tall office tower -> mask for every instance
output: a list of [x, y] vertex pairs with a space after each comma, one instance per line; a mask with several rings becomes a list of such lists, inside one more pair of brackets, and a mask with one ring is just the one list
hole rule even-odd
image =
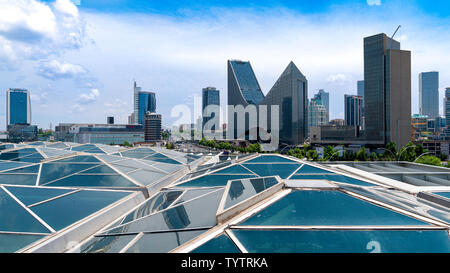
[[156, 97], [155, 93], [151, 92], [140, 91], [139, 93], [138, 91], [138, 121], [137, 119], [138, 124], [144, 125], [145, 119], [145, 115], [148, 111], [152, 113], [156, 112]]
[[[202, 136], [204, 136], [203, 132], [205, 125], [208, 121], [213, 119], [214, 123], [210, 129], [212, 134], [215, 130], [219, 130], [220, 124], [220, 92], [214, 87], [207, 87], [202, 89], [202, 126], [201, 130], [202, 132]], [[208, 107], [207, 111], [204, 110]]]
[[140, 87], [138, 87], [136, 81], [134, 81], [134, 105], [133, 120], [135, 124], [138, 120], [139, 112], [139, 92], [143, 89]]
[[364, 82], [363, 80], [361, 81], [357, 81], [357, 96], [359, 96], [363, 98], [364, 98]]
[[419, 74], [419, 107], [420, 115], [426, 115], [430, 118], [434, 119], [439, 116], [439, 72], [423, 72]]
[[344, 96], [345, 104], [345, 125], [361, 127], [362, 125], [362, 109], [363, 101], [362, 97], [353, 95], [346, 95]]
[[25, 89], [10, 89], [6, 91], [6, 125], [23, 124], [31, 124], [31, 113], [30, 92]]
[[365, 127], [365, 140], [370, 144], [386, 145], [388, 142], [392, 141], [396, 143], [398, 147], [406, 145], [411, 138], [411, 51], [400, 50], [400, 43], [386, 36], [386, 34], [380, 34], [364, 38], [364, 105]]
[[307, 136], [308, 125], [307, 98], [308, 91], [307, 80], [294, 63], [290, 62], [286, 68], [260, 105], [267, 105], [268, 130], [271, 128], [271, 105], [279, 105], [279, 136], [280, 144], [288, 144], [290, 145], [303, 144]]
[[[227, 62], [228, 70], [228, 106], [241, 106], [245, 107], [249, 105], [254, 105], [256, 106], [264, 100], [264, 95], [262, 92], [253, 70], [249, 61], [230, 60]], [[234, 112], [233, 120], [228, 121], [229, 129], [232, 124], [234, 129], [232, 133], [233, 139], [250, 139], [249, 131], [258, 128], [250, 128], [250, 120], [249, 113], [245, 113], [245, 131], [244, 135], [238, 135], [237, 127], [238, 121], [238, 114]]]
[[444, 108], [446, 123], [446, 128], [447, 126], [446, 133], [449, 137], [450, 135], [450, 98], [450, 87], [448, 88], [446, 88], [445, 93], [444, 104]]
[[161, 140], [161, 138], [162, 116], [159, 114], [148, 112], [145, 115], [144, 136], [145, 142], [152, 142]]
[[326, 125], [326, 109], [324, 105], [323, 105], [318, 101], [314, 99], [311, 99], [308, 109], [309, 113], [309, 127], [314, 127], [319, 126]]
[[134, 122], [138, 124], [144, 125], [145, 116], [146, 112], [150, 111], [151, 112], [156, 112], [156, 96], [154, 92], [150, 92], [142, 91], [142, 88], [137, 86], [136, 81], [134, 81]]
[[328, 125], [329, 121], [329, 115], [330, 111], [329, 104], [329, 93], [324, 91], [323, 89], [320, 89], [318, 93], [314, 96], [314, 98], [316, 101], [316, 103], [323, 104], [321, 105], [325, 106], [327, 112], [326, 115], [326, 122]]

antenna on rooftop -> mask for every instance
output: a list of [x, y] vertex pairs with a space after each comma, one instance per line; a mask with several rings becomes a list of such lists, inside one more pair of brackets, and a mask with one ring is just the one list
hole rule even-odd
[[402, 26], [400, 25], [399, 25], [392, 36], [391, 38], [392, 40], [400, 28]]

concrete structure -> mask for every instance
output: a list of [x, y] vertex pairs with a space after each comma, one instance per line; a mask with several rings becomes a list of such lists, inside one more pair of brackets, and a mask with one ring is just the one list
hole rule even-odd
[[392, 141], [396, 143], [398, 147], [406, 145], [410, 140], [411, 134], [411, 51], [400, 50], [400, 43], [386, 36], [386, 34], [380, 34], [364, 38], [364, 105], [365, 127], [365, 137], [368, 143], [378, 145], [384, 145]]
[[430, 118], [435, 119], [433, 118], [439, 117], [439, 72], [423, 72], [419, 74], [419, 110], [421, 115], [426, 115]]
[[30, 92], [25, 89], [10, 89], [6, 91], [6, 125], [21, 124], [31, 124], [31, 111]]
[[350, 144], [365, 144], [365, 140], [359, 137], [359, 131], [357, 126], [342, 126], [326, 125], [321, 126], [316, 126], [310, 127], [310, 143], [313, 144], [329, 145]]
[[151, 142], [160, 141], [161, 139], [162, 116], [159, 114], [148, 112], [147, 112], [145, 116], [145, 142]]
[[345, 120], [343, 119], [334, 119], [330, 121], [329, 124], [329, 125], [340, 126], [344, 126], [345, 124]]

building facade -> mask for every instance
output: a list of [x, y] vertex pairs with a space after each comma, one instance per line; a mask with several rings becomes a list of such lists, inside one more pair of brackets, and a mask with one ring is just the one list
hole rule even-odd
[[209, 132], [207, 133], [213, 133], [217, 130], [219, 130], [220, 122], [220, 91], [213, 87], [207, 87], [202, 89], [202, 125], [201, 132], [203, 137], [204, 135], [205, 126], [208, 121], [213, 120], [213, 124], [211, 128], [207, 128]]
[[435, 119], [433, 118], [439, 117], [439, 72], [423, 72], [419, 74], [419, 110], [421, 115], [426, 115], [430, 118]]
[[8, 142], [18, 143], [20, 142], [24, 142], [37, 141], [38, 139], [38, 129], [36, 125], [20, 124], [11, 124], [7, 126], [8, 134]]
[[278, 118], [279, 140], [280, 144], [286, 144], [291, 145], [302, 144], [306, 139], [308, 127], [308, 120], [307, 103], [308, 99], [307, 95], [308, 85], [306, 77], [302, 74], [296, 65], [291, 61], [268, 93], [263, 101], [259, 104], [267, 106], [267, 118], [268, 130], [272, 131], [274, 120], [271, 120], [272, 114], [272, 106], [278, 106], [279, 112]]
[[139, 105], [138, 112], [138, 124], [144, 125], [145, 120], [145, 116], [147, 112], [151, 112], [152, 113], [156, 112], [156, 97], [155, 93], [151, 92], [147, 92], [141, 91], [138, 94], [138, 107]]
[[322, 103], [316, 101], [316, 99], [311, 99], [308, 109], [309, 115], [308, 114], [309, 123], [308, 121], [309, 127], [313, 127], [325, 125], [327, 124], [326, 119], [326, 110], [325, 106], [321, 104]]
[[345, 95], [344, 97], [345, 113], [345, 125], [350, 126], [362, 127], [362, 109], [363, 101], [362, 97], [353, 95]]
[[161, 140], [162, 116], [159, 114], [148, 112], [147, 112], [145, 116], [145, 142], [152, 142], [159, 141]]
[[9, 89], [6, 93], [6, 125], [23, 124], [31, 124], [31, 111], [30, 92], [25, 89]]
[[359, 96], [363, 98], [364, 98], [364, 80], [360, 80], [362, 81], [357, 81], [357, 96]]
[[330, 109], [329, 104], [329, 93], [324, 91], [323, 89], [320, 89], [316, 95], [314, 96], [314, 100], [315, 98], [317, 104], [320, 104], [324, 106], [326, 110], [326, 124], [330, 123], [329, 122]]
[[90, 143], [110, 145], [121, 145], [127, 142], [131, 144], [136, 143], [144, 142], [144, 127], [140, 125], [102, 124], [84, 124], [62, 123], [55, 127], [55, 140], [57, 141], [81, 143]]
[[364, 38], [364, 106], [365, 128], [365, 138], [368, 143], [378, 145], [384, 145], [392, 141], [396, 143], [398, 148], [405, 145], [411, 140], [411, 51], [400, 50], [400, 43], [386, 36], [386, 34], [380, 34]]

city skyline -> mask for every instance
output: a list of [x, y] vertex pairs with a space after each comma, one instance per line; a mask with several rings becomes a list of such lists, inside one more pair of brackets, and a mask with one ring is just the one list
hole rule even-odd
[[[169, 127], [176, 118], [170, 118], [170, 109], [177, 104], [192, 104], [193, 95], [201, 96], [201, 89], [206, 86], [215, 86], [220, 90], [226, 90], [226, 69], [222, 63], [228, 59], [251, 60], [265, 96], [288, 62], [294, 61], [308, 77], [310, 98], [321, 88], [330, 93], [330, 119], [344, 118], [343, 94], [356, 94], [356, 82], [363, 79], [362, 37], [383, 32], [391, 35], [399, 23], [402, 27], [396, 37], [402, 43], [402, 47], [412, 51], [412, 113], [418, 113], [418, 73], [425, 71], [440, 71], [439, 94], [440, 114], [443, 115], [442, 104], [445, 87], [450, 86], [450, 67], [444, 58], [440, 58], [448, 49], [447, 30], [441, 27], [450, 19], [439, 12], [447, 4], [438, 2], [432, 10], [428, 4], [417, 2], [397, 12], [392, 11], [401, 3], [381, 1], [380, 5], [370, 5], [363, 1], [344, 1], [320, 3], [319, 8], [310, 3], [294, 3], [290, 1], [262, 1], [258, 4], [246, 5], [232, 1], [225, 6], [213, 1], [196, 8], [196, 12], [189, 12], [187, 4], [172, 4], [170, 12], [159, 4], [145, 8], [141, 1], [124, 1], [109, 6], [101, 5], [99, 1], [81, 1], [81, 5], [75, 7], [68, 0], [44, 1], [26, 0], [55, 15], [53, 21], [46, 20], [48, 13], [39, 13], [36, 18], [43, 24], [32, 26], [34, 21], [19, 21], [0, 19], [0, 41], [15, 47], [12, 52], [0, 51], [0, 66], [4, 76], [0, 80], [3, 90], [16, 87], [30, 90], [33, 109], [33, 122], [43, 128], [62, 122], [101, 122], [108, 116], [114, 116], [117, 123], [127, 123], [127, 117], [133, 110], [133, 99], [130, 84], [134, 78], [148, 90], [156, 90], [158, 97], [158, 112], [164, 116], [164, 127]], [[355, 27], [339, 19], [353, 11], [359, 11], [354, 22], [360, 22], [365, 15], [368, 21]], [[218, 41], [215, 48], [200, 46], [208, 37]], [[13, 1], [6, 1], [10, 7], [18, 7], [17, 12], [26, 12], [28, 8]], [[0, 128], [5, 128], [6, 112], [2, 104], [0, 115]], [[29, 32], [21, 36], [16, 32], [20, 26]], [[38, 49], [30, 44], [41, 45], [46, 41], [50, 46]], [[383, 23], [375, 18], [382, 13], [387, 18]], [[70, 23], [66, 29], [59, 26], [64, 19]], [[428, 27], [421, 26], [423, 20], [432, 20]], [[221, 92], [222, 106], [226, 101], [225, 92]], [[322, 20], [320, 24], [311, 23], [319, 16]], [[410, 19], [412, 13], [424, 15]], [[27, 47], [32, 55], [22, 54]], [[126, 6], [123, 12], [117, 10]], [[151, 45], [157, 39], [159, 44]], [[199, 10], [208, 12], [201, 15]], [[119, 37], [123, 45], [119, 46]], [[234, 44], [236, 38], [241, 40]]]

